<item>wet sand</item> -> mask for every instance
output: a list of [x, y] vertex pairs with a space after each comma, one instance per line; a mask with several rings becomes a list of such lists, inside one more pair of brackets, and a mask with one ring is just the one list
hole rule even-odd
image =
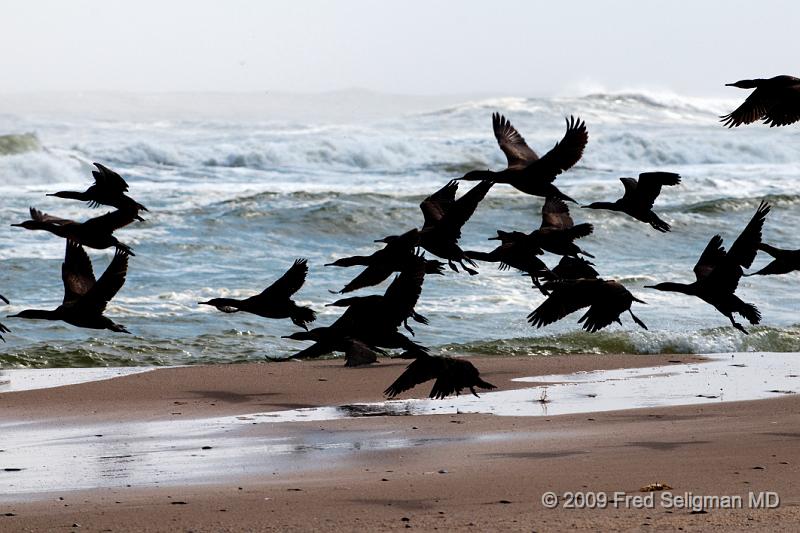
[[[586, 414], [528, 417], [461, 414], [362, 417], [320, 421], [273, 423], [249, 414], [380, 400], [380, 391], [399, 374], [405, 363], [390, 361], [365, 369], [344, 369], [338, 361], [323, 362], [171, 368], [104, 381], [47, 389], [0, 394], [0, 431], [19, 436], [0, 445], [0, 531], [72, 529], [73, 523], [89, 531], [170, 530], [217, 531], [297, 530], [486, 529], [554, 531], [572, 527], [580, 529], [793, 530], [800, 516], [800, 450], [800, 402], [794, 393], [766, 400], [624, 410]], [[531, 386], [511, 378], [607, 368], [629, 368], [697, 361], [697, 357], [672, 356], [587, 356], [473, 359], [487, 380], [504, 389]], [[645, 495], [639, 487], [658, 482], [670, 484], [673, 495], [743, 495], [744, 509], [693, 512], [688, 508], [666, 508], [656, 492], [653, 508], [631, 509], [623, 502], [600, 509], [549, 509], [540, 503], [543, 492], [593, 491]], [[781, 496], [779, 508], [748, 509], [748, 492], [773, 491]], [[172, 460], [186, 476], [170, 477], [162, 467]], [[58, 472], [59, 461], [47, 460], [58, 449], [69, 469]], [[425, 384], [406, 397], [423, 397], [431, 387]], [[86, 487], [73, 481], [83, 476], [96, 481]]]

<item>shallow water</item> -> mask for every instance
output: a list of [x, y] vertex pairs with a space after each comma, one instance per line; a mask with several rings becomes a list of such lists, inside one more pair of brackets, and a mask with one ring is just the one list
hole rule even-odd
[[[14, 331], [0, 348], [0, 363], [6, 366], [61, 367], [163, 365], [262, 360], [265, 355], [283, 357], [307, 345], [279, 338], [295, 330], [289, 321], [273, 321], [243, 314], [224, 315], [195, 303], [216, 296], [240, 297], [257, 293], [287, 269], [296, 257], [309, 257], [310, 278], [296, 298], [319, 311], [318, 325], [328, 325], [339, 311], [323, 305], [360, 270], [321, 266], [339, 257], [375, 251], [374, 239], [422, 225], [418, 202], [450, 180], [473, 168], [501, 168], [504, 159], [491, 133], [491, 111], [505, 112], [533, 147], [542, 153], [563, 135], [565, 114], [585, 118], [591, 138], [582, 162], [556, 182], [565, 192], [582, 202], [614, 199], [623, 192], [618, 177], [652, 169], [680, 172], [684, 184], [664, 191], [656, 208], [674, 229], [666, 236], [618, 214], [572, 208], [576, 221], [595, 223], [595, 233], [581, 242], [605, 277], [618, 279], [649, 305], [634, 309], [651, 330], [640, 330], [627, 318], [596, 336], [580, 332], [576, 315], [539, 331], [531, 328], [524, 318], [542, 299], [524, 277], [483, 263], [477, 277], [454, 273], [428, 278], [417, 310], [432, 319], [430, 326], [417, 326], [417, 340], [439, 352], [465, 354], [657, 352], [800, 351], [800, 327], [795, 291], [800, 275], [742, 279], [738, 294], [759, 306], [765, 319], [748, 337], [730, 328], [726, 319], [698, 299], [642, 289], [654, 281], [691, 281], [693, 266], [711, 235], [720, 233], [729, 247], [764, 197], [775, 205], [764, 230], [765, 241], [798, 249], [800, 140], [798, 127], [723, 129], [715, 119], [735, 102], [639, 93], [550, 99], [508, 98], [470, 101], [443, 107], [439, 101], [360, 119], [330, 113], [331, 99], [309, 100], [294, 120], [292, 109], [245, 118], [209, 117], [125, 118], [0, 113], [0, 134], [34, 132], [42, 149], [0, 155], [0, 291], [14, 304], [0, 309], [10, 314], [25, 308], [53, 308], [60, 302], [63, 241], [46, 234], [7, 227], [25, 218], [29, 204], [60, 216], [82, 218], [101, 214], [76, 202], [44, 197], [44, 193], [87, 186], [92, 161], [102, 161], [128, 178], [132, 195], [151, 209], [146, 222], [120, 230], [119, 237], [137, 250], [125, 285], [109, 308], [109, 315], [132, 330], [132, 335], [81, 330], [62, 324], [2, 319]], [[539, 225], [541, 201], [498, 184], [463, 229], [463, 248], [487, 250], [496, 229], [529, 231]], [[101, 272], [111, 257], [110, 252], [92, 252], [96, 272]]]
[[[527, 388], [481, 394], [480, 398], [465, 396], [438, 401], [424, 400], [402, 400], [209, 418], [156, 421], [127, 421], [85, 424], [77, 420], [46, 420], [34, 422], [2, 421], [0, 427], [3, 439], [0, 451], [0, 501], [16, 501], [39, 493], [105, 487], [134, 487], [216, 482], [260, 474], [274, 475], [305, 470], [348, 466], [353, 461], [363, 461], [364, 454], [451, 443], [454, 438], [430, 436], [415, 438], [399, 437], [396, 431], [321, 431], [317, 425], [295, 424], [364, 416], [450, 415], [460, 413], [486, 413], [502, 416], [548, 416], [628, 409], [750, 400], [796, 394], [800, 389], [800, 354], [772, 353], [737, 353], [714, 356], [706, 363], [646, 368], [611, 370], [522, 378], [516, 381], [537, 383]], [[482, 441], [532, 437], [525, 432], [457, 436], [457, 440]], [[263, 427], [256, 437], [245, 430], [255, 424]], [[45, 374], [47, 370], [30, 371]]]

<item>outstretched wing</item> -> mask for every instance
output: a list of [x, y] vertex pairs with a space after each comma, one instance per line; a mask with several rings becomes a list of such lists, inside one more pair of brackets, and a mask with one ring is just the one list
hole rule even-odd
[[418, 356], [406, 369], [383, 393], [390, 399], [410, 389], [429, 380], [436, 379], [441, 372], [442, 363], [440, 359], [432, 356]]
[[727, 256], [730, 261], [744, 268], [749, 268], [754, 260], [761, 242], [763, 224], [771, 208], [769, 204], [765, 202], [761, 202], [755, 214], [740, 235], [733, 244]]
[[296, 260], [290, 268], [277, 280], [254, 298], [260, 298], [280, 300], [288, 299], [300, 289], [304, 283], [308, 272], [307, 259], [303, 258]]
[[720, 121], [726, 126], [730, 128], [739, 126], [743, 124], [750, 124], [763, 118], [775, 104], [776, 100], [773, 91], [765, 88], [756, 88], [739, 107], [727, 115], [721, 116]]
[[422, 211], [424, 216], [424, 226], [431, 226], [443, 218], [450, 208], [455, 202], [455, 196], [458, 189], [458, 182], [454, 180], [450, 180], [446, 185], [436, 192], [426, 198], [420, 205]]
[[384, 264], [378, 264], [376, 265], [370, 265], [348, 283], [344, 287], [340, 292], [346, 293], [370, 286], [378, 285], [389, 277], [393, 271]]
[[673, 186], [679, 184], [681, 180], [680, 175], [675, 173], [663, 172], [648, 172], [639, 174], [638, 185], [631, 186], [629, 182], [638, 183], [631, 178], [621, 178], [626, 190], [624, 198], [629, 198], [642, 208], [648, 210], [652, 209], [655, 200], [660, 193], [662, 186]]
[[706, 279], [711, 273], [726, 257], [726, 251], [723, 245], [723, 238], [719, 235], [715, 235], [710, 240], [693, 269], [698, 281]]
[[75, 302], [88, 293], [96, 283], [91, 261], [82, 246], [67, 239], [66, 243], [65, 258], [62, 264], [62, 278], [64, 286], [64, 293], [63, 304], [70, 304]]
[[503, 151], [507, 158], [509, 168], [522, 168], [539, 159], [538, 155], [528, 146], [524, 139], [519, 133], [505, 117], [496, 112], [492, 116], [493, 131], [501, 150]]
[[117, 173], [99, 163], [95, 162], [93, 163], [98, 170], [92, 172], [95, 179], [95, 184], [100, 188], [106, 191], [111, 192], [123, 193], [128, 191], [129, 187], [125, 180]]
[[764, 116], [764, 123], [770, 125], [770, 127], [790, 125], [800, 120], [800, 81], [797, 85], [784, 89], [780, 99], [769, 109]]
[[585, 147], [588, 142], [588, 133], [584, 122], [571, 116], [567, 121], [567, 129], [563, 138], [548, 152], [537, 161], [533, 162], [530, 166], [535, 166], [537, 176], [548, 182], [552, 182], [559, 174], [575, 165], [581, 158]]
[[67, 219], [59, 218], [45, 213], [33, 207], [29, 208], [30, 215], [32, 220], [40, 222], [44, 222], [59, 225], [73, 224], [74, 221]]
[[603, 282], [599, 280], [578, 280], [576, 281], [560, 281], [544, 283], [543, 289], [551, 291], [547, 299], [528, 316], [528, 322], [533, 326], [539, 328], [553, 323], [582, 308], [592, 305], [594, 298], [594, 284]]
[[460, 230], [473, 214], [479, 204], [493, 186], [494, 182], [487, 180], [483, 180], [473, 187], [466, 193], [457, 200], [449, 207], [440, 223], [443, 230], [449, 234], [454, 235], [456, 239], [460, 238]]
[[401, 272], [389, 286], [384, 294], [383, 303], [385, 307], [385, 315], [389, 328], [398, 328], [402, 322], [412, 315], [421, 293], [425, 274], [425, 261], [421, 256], [417, 256], [414, 261], [404, 268]]
[[103, 274], [89, 291], [81, 298], [75, 304], [92, 313], [103, 314], [108, 303], [116, 294], [124, 284], [127, 272], [129, 256], [123, 250], [117, 249], [113, 259]]
[[82, 224], [89, 231], [99, 231], [111, 233], [133, 222], [137, 218], [137, 214], [135, 210], [116, 210], [88, 220]]
[[542, 221], [541, 228], [552, 227], [550, 228], [565, 229], [573, 227], [574, 223], [570, 215], [568, 206], [565, 202], [558, 198], [549, 195], [546, 200], [542, 208]]

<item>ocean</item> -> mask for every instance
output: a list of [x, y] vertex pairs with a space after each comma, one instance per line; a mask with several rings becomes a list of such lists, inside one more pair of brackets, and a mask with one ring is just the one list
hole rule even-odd
[[[581, 332], [578, 313], [543, 329], [530, 328], [525, 316], [543, 300], [525, 276], [483, 262], [476, 277], [453, 272], [427, 278], [417, 310], [431, 319], [429, 326], [415, 325], [416, 340], [438, 353], [457, 355], [546, 355], [562, 353], [709, 353], [735, 351], [800, 351], [800, 325], [796, 295], [800, 274], [743, 278], [737, 294], [760, 307], [764, 320], [745, 337], [711, 307], [692, 297], [642, 289], [655, 281], [693, 281], [692, 268], [709, 239], [719, 233], [730, 247], [763, 198], [774, 205], [764, 229], [764, 242], [800, 249], [800, 129], [753, 126], [727, 130], [717, 120], [746, 95], [739, 91], [728, 99], [695, 98], [663, 93], [634, 92], [557, 98], [395, 97], [354, 91], [321, 95], [166, 97], [123, 95], [92, 103], [39, 106], [21, 97], [0, 106], [0, 135], [13, 135], [0, 144], [0, 293], [12, 300], [1, 316], [29, 308], [54, 309], [64, 296], [60, 274], [65, 242], [47, 233], [9, 227], [26, 219], [29, 205], [61, 217], [83, 219], [104, 213], [77, 202], [44, 196], [49, 192], [84, 189], [91, 183], [91, 163], [98, 160], [126, 177], [132, 196], [150, 209], [145, 221], [120, 230], [116, 236], [134, 248], [126, 283], [106, 313], [131, 331], [131, 335], [80, 329], [62, 323], [1, 318], [12, 331], [0, 347], [0, 364], [5, 367], [71, 367], [165, 365], [252, 361], [289, 355], [309, 344], [280, 338], [296, 330], [289, 320], [269, 320], [246, 314], [224, 314], [196, 303], [216, 296], [243, 297], [262, 291], [300, 257], [309, 258], [309, 279], [295, 299], [319, 312], [315, 326], [331, 324], [341, 310], [324, 306], [360, 269], [322, 266], [342, 256], [375, 252], [373, 240], [422, 225], [419, 203], [450, 180], [472, 169], [501, 169], [506, 161], [491, 132], [491, 113], [503, 112], [538, 153], [547, 152], [563, 135], [567, 115], [585, 119], [590, 141], [580, 163], [555, 181], [562, 191], [584, 204], [618, 198], [624, 192], [618, 178], [656, 170], [681, 173], [683, 184], [663, 190], [655, 209], [673, 228], [664, 235], [621, 214], [570, 207], [575, 221], [595, 224], [594, 234], [580, 241], [603, 277], [618, 280], [649, 305], [635, 304], [634, 311], [650, 328], [642, 331], [624, 314], [623, 323], [594, 334]], [[461, 233], [463, 249], [491, 250], [496, 229], [530, 231], [539, 226], [542, 200], [499, 184], [492, 189]], [[89, 250], [99, 276], [113, 252]], [[353, 295], [383, 292], [388, 282]], [[549, 255], [543, 259], [553, 267], [559, 258]], [[769, 261], [759, 254], [754, 269]]]

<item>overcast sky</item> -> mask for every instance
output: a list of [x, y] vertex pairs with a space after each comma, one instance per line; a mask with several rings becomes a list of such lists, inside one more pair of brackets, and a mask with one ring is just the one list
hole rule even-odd
[[349, 88], [415, 94], [492, 93], [503, 95], [548, 95], [645, 88], [700, 95], [728, 94], [722, 84], [742, 78], [798, 73], [797, 23], [800, 19], [800, 2], [793, 0], [752, 2], [717, 0], [687, 2], [630, 0], [604, 1], [466, 1], [400, 0], [393, 2], [361, 0], [320, 1], [101, 0], [1, 0], [0, 7], [0, 92], [109, 90], [116, 91], [325, 91]]

